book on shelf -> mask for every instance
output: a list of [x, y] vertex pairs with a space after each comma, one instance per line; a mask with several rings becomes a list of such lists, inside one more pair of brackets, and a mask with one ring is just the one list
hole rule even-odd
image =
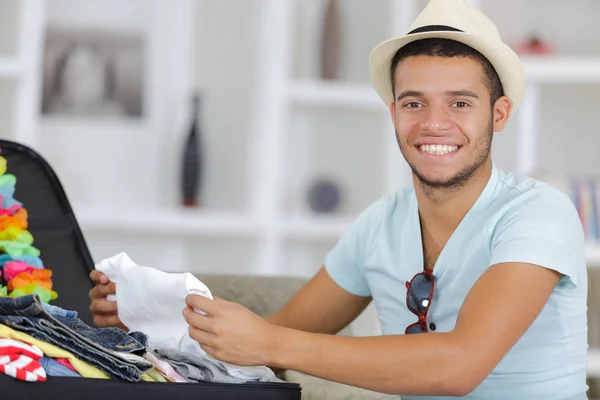
[[568, 195], [575, 207], [580, 218], [586, 239], [590, 242], [596, 242], [600, 243], [600, 218], [599, 214], [600, 206], [600, 176], [579, 176], [561, 175], [539, 174], [536, 178], [555, 187]]

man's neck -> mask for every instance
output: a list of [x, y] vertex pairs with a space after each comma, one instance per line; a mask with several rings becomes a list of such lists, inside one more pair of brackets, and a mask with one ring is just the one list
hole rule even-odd
[[458, 188], [448, 189], [433, 189], [424, 187], [418, 179], [414, 176], [414, 183], [421, 224], [426, 226], [428, 231], [445, 236], [450, 236], [480, 196], [487, 184], [491, 176], [492, 168], [492, 162], [488, 161], [482, 165], [466, 184]]

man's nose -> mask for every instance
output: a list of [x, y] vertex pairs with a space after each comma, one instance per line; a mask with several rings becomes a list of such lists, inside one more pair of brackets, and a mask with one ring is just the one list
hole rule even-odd
[[439, 110], [429, 109], [427, 113], [423, 117], [422, 121], [420, 123], [420, 127], [422, 131], [427, 132], [433, 134], [441, 134], [445, 133], [453, 127], [453, 123], [445, 111]]

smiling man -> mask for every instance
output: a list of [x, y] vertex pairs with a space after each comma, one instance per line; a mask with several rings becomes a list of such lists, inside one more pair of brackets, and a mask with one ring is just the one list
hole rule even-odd
[[[416, 19], [407, 35], [381, 43], [370, 55], [370, 69], [373, 85], [390, 110], [400, 150], [413, 171], [413, 188], [400, 190], [375, 202], [362, 213], [327, 256], [323, 268], [277, 314], [262, 319], [238, 304], [189, 295], [184, 312], [191, 336], [212, 356], [237, 365], [264, 365], [300, 371], [323, 378], [386, 393], [399, 394], [403, 399], [463, 396], [474, 399], [586, 399], [587, 321], [586, 317], [587, 281], [583, 232], [576, 210], [567, 196], [546, 184], [498, 170], [491, 160], [492, 135], [502, 130], [524, 97], [525, 75], [517, 55], [501, 41], [493, 22], [462, 0], [432, 0]], [[374, 300], [383, 335], [375, 337], [344, 337], [333, 335], [357, 317]], [[93, 297], [96, 310], [101, 310], [101, 301]], [[205, 311], [208, 316], [193, 312], [193, 307]], [[95, 293], [104, 293], [100, 283]]]

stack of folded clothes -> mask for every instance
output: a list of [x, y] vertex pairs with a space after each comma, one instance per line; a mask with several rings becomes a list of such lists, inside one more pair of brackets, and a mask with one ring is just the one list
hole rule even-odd
[[66, 310], [42, 302], [37, 294], [33, 294], [13, 298], [0, 296], [0, 338], [10, 339], [34, 346], [41, 351], [44, 359], [39, 362], [48, 375], [63, 376], [80, 376], [94, 378], [116, 379], [133, 382], [138, 382], [142, 380], [155, 381], [154, 377], [142, 376], [153, 368], [153, 364], [145, 359], [147, 336], [138, 332], [126, 333], [118, 328], [91, 328], [78, 318], [76, 312]]

